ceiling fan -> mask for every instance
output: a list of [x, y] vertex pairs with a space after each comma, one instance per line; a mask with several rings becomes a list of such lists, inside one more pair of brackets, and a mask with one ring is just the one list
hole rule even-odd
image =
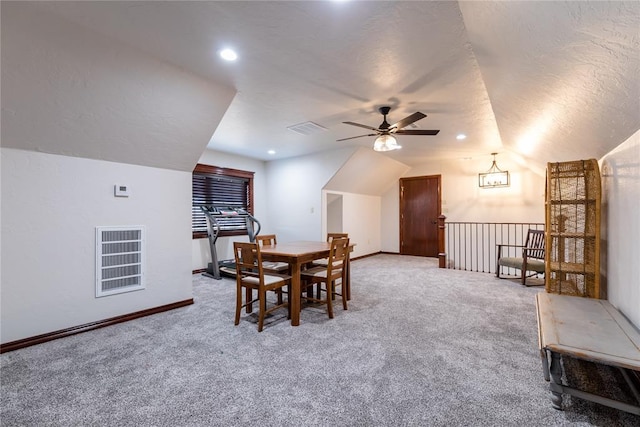
[[343, 122], [343, 123], [375, 131], [375, 133], [340, 139], [336, 141], [343, 141], [368, 136], [378, 136], [374, 143], [374, 151], [389, 151], [402, 148], [397, 144], [397, 140], [393, 136], [393, 134], [411, 135], [437, 135], [440, 130], [404, 130], [403, 128], [427, 116], [420, 112], [416, 112], [408, 116], [392, 125], [387, 122], [386, 118], [391, 108], [388, 106], [379, 107], [379, 111], [383, 116], [383, 123], [377, 128], [353, 122]]

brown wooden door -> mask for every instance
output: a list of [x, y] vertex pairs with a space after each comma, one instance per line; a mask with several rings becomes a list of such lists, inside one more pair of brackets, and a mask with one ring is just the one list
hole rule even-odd
[[404, 255], [411, 255], [431, 257], [438, 257], [438, 218], [441, 212], [441, 179], [440, 175], [435, 175], [400, 179], [400, 253]]

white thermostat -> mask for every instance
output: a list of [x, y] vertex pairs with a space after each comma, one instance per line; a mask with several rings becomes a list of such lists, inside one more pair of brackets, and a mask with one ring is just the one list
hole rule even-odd
[[115, 186], [114, 184], [114, 196], [117, 197], [129, 197], [129, 190], [128, 186], [124, 185], [120, 185], [116, 184]]

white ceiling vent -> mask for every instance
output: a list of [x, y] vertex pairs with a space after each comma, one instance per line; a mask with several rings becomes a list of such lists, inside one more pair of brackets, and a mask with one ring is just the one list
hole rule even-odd
[[132, 227], [96, 227], [96, 298], [145, 288], [144, 279], [144, 256], [145, 238], [143, 225]]
[[308, 122], [300, 123], [286, 128], [292, 131], [304, 135], [310, 135], [320, 133], [328, 130], [326, 128], [315, 123], [310, 121], [306, 121]]

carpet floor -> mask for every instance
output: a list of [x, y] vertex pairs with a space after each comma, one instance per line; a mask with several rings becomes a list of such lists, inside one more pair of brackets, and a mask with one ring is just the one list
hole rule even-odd
[[[553, 410], [538, 351], [534, 295], [545, 288], [520, 286], [516, 281], [497, 279], [490, 274], [438, 269], [436, 259], [391, 255], [377, 255], [352, 262], [352, 298], [346, 312], [336, 303], [335, 318], [329, 320], [323, 307], [303, 308], [300, 327], [291, 327], [284, 310], [272, 313], [262, 333], [258, 333], [256, 314], [243, 314], [239, 326], [234, 326], [235, 282], [229, 278], [218, 281], [199, 275], [193, 275], [194, 305], [34, 346], [1, 355], [1, 403], [0, 422], [2, 426], [234, 426], [238, 425], [298, 426], [640, 426], [640, 417], [568, 396], [564, 397], [564, 411]], [[567, 359], [567, 381], [606, 388], [613, 397], [627, 398], [627, 392], [614, 371], [602, 366], [588, 368]]]

